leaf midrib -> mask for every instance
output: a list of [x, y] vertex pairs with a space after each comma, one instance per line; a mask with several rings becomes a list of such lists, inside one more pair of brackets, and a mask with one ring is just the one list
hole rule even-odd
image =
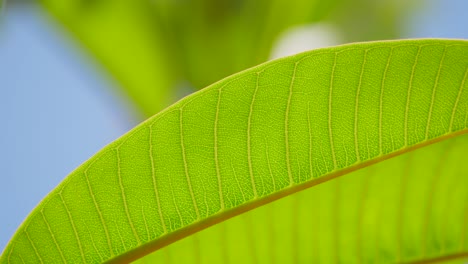
[[[433, 139], [428, 140], [408, 147], [404, 147], [391, 153], [379, 156], [373, 159], [362, 162], [330, 173], [310, 181], [291, 186], [266, 196], [245, 203], [237, 207], [229, 209], [223, 212], [220, 212], [200, 221], [184, 227], [173, 232], [166, 236], [142, 245], [121, 255], [107, 261], [104, 263], [127, 263], [138, 259], [146, 255], [171, 244], [181, 239], [203, 230], [209, 227], [261, 206], [265, 205], [287, 196], [320, 184], [348, 174], [352, 172], [389, 159], [445, 140], [463, 135], [468, 134], [468, 129], [466, 128], [455, 132], [451, 132]], [[468, 252], [464, 252], [457, 254], [443, 256], [431, 259], [424, 260], [408, 263], [434, 263], [440, 261], [468, 257]]]

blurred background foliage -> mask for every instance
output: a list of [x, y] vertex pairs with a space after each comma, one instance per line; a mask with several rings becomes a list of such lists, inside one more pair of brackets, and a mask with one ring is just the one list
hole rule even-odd
[[418, 0], [395, 0], [391, 1], [353, 0], [191, 0], [42, 0], [43, 5], [57, 21], [65, 27], [115, 78], [145, 116], [151, 116], [183, 95], [206, 86], [225, 77], [268, 60], [275, 42], [283, 32], [294, 26], [307, 25], [324, 21], [336, 28], [341, 43], [349, 42], [397, 38], [400, 34], [400, 21], [411, 12]]

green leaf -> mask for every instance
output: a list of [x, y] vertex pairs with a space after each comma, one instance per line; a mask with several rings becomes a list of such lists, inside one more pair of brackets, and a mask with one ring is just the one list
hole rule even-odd
[[[0, 259], [0, 263], [28, 261], [37, 262], [79, 262], [126, 261], [134, 259], [228, 218], [293, 193], [389, 158], [448, 138], [467, 133], [468, 99], [468, 41], [454, 40], [407, 40], [401, 41], [362, 43], [317, 50], [270, 62], [227, 78], [182, 100], [149, 119], [105, 148], [69, 175], [31, 214], [20, 227]], [[446, 252], [420, 241], [434, 241], [434, 236], [419, 239], [418, 219], [425, 219], [417, 213], [428, 211], [415, 209], [415, 217], [404, 216], [405, 228], [398, 231], [405, 239], [392, 234], [388, 228], [378, 241], [383, 260], [418, 260], [423, 249], [428, 251], [421, 256], [439, 257]], [[455, 254], [467, 255], [467, 245], [459, 242], [466, 232], [466, 216], [450, 218], [450, 228], [440, 236]], [[424, 179], [434, 182], [434, 178], [424, 167], [416, 172], [418, 181], [407, 185], [413, 187], [410, 204], [418, 204], [418, 199], [434, 201]], [[348, 243], [330, 243], [325, 240], [320, 248], [320, 253], [337, 256], [344, 261], [356, 257], [356, 252], [347, 251]], [[459, 185], [459, 199], [450, 199], [450, 212], [466, 213], [467, 185]], [[409, 175], [388, 172], [381, 179], [388, 182], [397, 177], [410, 183]], [[386, 184], [378, 183], [373, 191], [393, 193], [393, 189], [386, 190]], [[371, 258], [379, 248], [362, 250], [365, 258]], [[322, 230], [317, 239], [331, 236], [334, 228]], [[466, 182], [466, 164], [464, 168], [457, 176], [461, 183]], [[319, 195], [326, 198], [338, 194], [327, 191]], [[386, 244], [404, 245], [404, 251]], [[304, 204], [311, 211], [317, 210], [314, 205]], [[348, 186], [341, 186], [340, 191], [346, 192]], [[438, 211], [437, 220], [445, 216]], [[336, 221], [347, 221], [330, 215]], [[450, 180], [452, 186], [457, 184], [457, 180]], [[358, 187], [350, 186], [351, 193]], [[393, 207], [388, 213], [398, 211]]]
[[294, 4], [280, 0], [239, 1], [235, 0], [199, 0], [195, 1], [178, 2], [170, 1], [155, 1], [155, 16], [160, 17], [166, 30], [169, 41], [176, 47], [174, 57], [180, 58], [180, 64], [177, 70], [183, 71], [182, 75], [194, 88], [199, 89], [220, 79], [247, 68], [264, 62], [269, 59], [272, 47], [280, 34], [290, 27], [315, 22], [325, 17], [333, 11], [340, 1], [294, 0]]
[[[461, 166], [466, 159], [466, 151], [468, 147], [468, 136], [464, 135], [422, 148], [356, 171], [235, 217], [185, 238], [142, 258], [134, 263], [340, 263], [399, 263], [411, 260], [445, 260], [460, 257], [460, 252], [466, 252], [466, 226], [460, 225], [460, 219], [465, 219], [468, 196], [466, 189], [468, 185], [468, 166]], [[463, 200], [465, 206], [451, 206]], [[467, 263], [462, 259], [458, 259], [459, 263]]]
[[144, 1], [126, 1], [122, 0], [108, 1], [91, 1], [73, 0], [69, 1], [53, 0], [43, 0], [42, 3], [47, 10], [71, 32], [73, 37], [79, 40], [82, 45], [93, 54], [98, 61], [105, 67], [120, 84], [123, 90], [136, 104], [145, 116], [151, 116], [171, 103], [171, 92], [175, 81], [175, 77], [171, 70], [171, 60], [165, 54], [168, 50], [160, 28], [156, 27], [151, 3]]

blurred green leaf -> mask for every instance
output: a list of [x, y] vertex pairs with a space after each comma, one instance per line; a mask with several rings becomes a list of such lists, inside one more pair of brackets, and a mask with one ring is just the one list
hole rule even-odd
[[342, 3], [331, 16], [330, 19], [334, 21], [338, 27], [342, 29], [343, 37], [345, 42], [350, 42], [376, 40], [391, 39], [400, 38], [408, 19], [412, 14], [416, 7], [423, 7], [427, 2], [419, 0], [396, 0], [386, 1], [364, 0], [355, 0], [351, 1], [343, 0]]
[[73, 0], [69, 1], [55, 0], [43, 0], [42, 2], [47, 9], [72, 32], [75, 37], [103, 64], [121, 84], [125, 91], [137, 104], [145, 115], [152, 115], [171, 103], [170, 97], [175, 81], [175, 77], [171, 68], [171, 61], [161, 33], [154, 19], [152, 9], [148, 1], [104, 0]]
[[329, 14], [339, 1], [297, 0], [292, 1], [274, 0], [258, 0], [254, 1], [240, 0], [196, 0], [194, 1], [154, 1], [155, 12], [161, 19], [168, 37], [180, 52], [178, 56], [180, 64], [178, 68], [183, 71], [183, 77], [198, 89], [236, 72], [266, 61], [269, 57], [271, 49], [279, 34], [289, 27], [317, 21]]
[[338, 26], [347, 41], [356, 41], [393, 38], [397, 36], [399, 22], [415, 0], [406, 1], [336, 0], [327, 1], [311, 0], [253, 0], [158, 0], [154, 1], [144, 0], [127, 1], [123, 0], [42, 0], [44, 6], [82, 42], [115, 77], [130, 96], [148, 117], [155, 113], [178, 97], [191, 91], [176, 91], [181, 84], [198, 89], [236, 72], [268, 60], [272, 47], [280, 34], [290, 27], [312, 23], [325, 20]]

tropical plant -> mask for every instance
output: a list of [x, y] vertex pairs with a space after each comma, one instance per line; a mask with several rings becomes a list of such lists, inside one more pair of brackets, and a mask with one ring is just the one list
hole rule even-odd
[[[107, 261], [118, 263], [134, 260], [153, 251], [159, 250], [141, 261], [171, 259], [180, 263], [274, 262], [379, 263], [456, 260], [463, 261], [468, 255], [468, 187], [466, 156], [468, 123], [468, 41], [436, 39], [360, 43], [316, 50], [269, 62], [231, 76], [183, 99], [150, 118], [105, 148], [70, 174], [30, 215], [20, 227], [0, 258], [0, 263], [33, 262], [97, 263]], [[248, 211], [313, 186], [314, 187], [253, 211]], [[219, 224], [178, 242], [172, 243], [215, 224]], [[222, 222], [236, 215], [241, 217]]]

